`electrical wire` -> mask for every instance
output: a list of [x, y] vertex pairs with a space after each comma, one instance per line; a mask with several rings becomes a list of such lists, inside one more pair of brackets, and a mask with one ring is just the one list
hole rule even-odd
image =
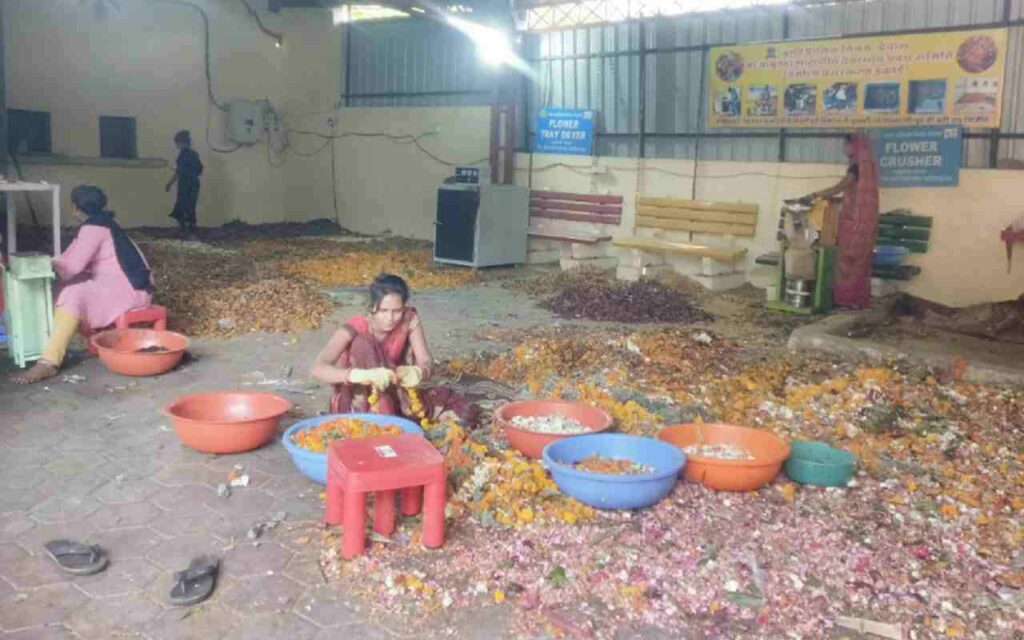
[[[319, 137], [327, 142], [311, 153], [300, 152], [292, 149], [292, 153], [301, 157], [311, 157], [317, 155], [330, 146], [332, 151], [332, 165], [335, 161], [333, 140], [349, 137], [384, 138], [400, 144], [412, 144], [422, 153], [434, 161], [447, 167], [480, 165], [489, 162], [489, 156], [469, 163], [450, 162], [427, 150], [419, 140], [430, 133], [425, 133], [415, 136], [409, 134], [399, 135], [380, 133], [343, 132], [339, 134], [334, 134], [332, 125], [332, 134], [326, 135], [318, 132], [298, 129], [286, 129], [285, 136], [286, 143], [281, 152], [282, 156], [288, 149], [288, 135], [292, 133]], [[203, 23], [204, 45], [204, 69], [208, 100], [212, 106], [223, 112], [227, 111], [227, 107], [215, 98], [211, 66], [211, 38], [210, 19], [204, 8], [189, 0], [157, 0], [163, 3], [190, 8], [199, 14]], [[207, 112], [205, 137], [207, 145], [214, 153], [229, 154], [239, 151], [245, 145], [237, 144], [227, 149], [215, 146], [211, 138], [211, 124], [212, 114], [209, 108]], [[266, 27], [255, 10], [248, 4], [247, 0], [240, 0], [249, 14], [254, 20], [262, 32], [276, 40], [280, 45], [282, 36]], [[273, 167], [278, 168], [284, 164], [275, 164], [271, 156], [270, 142], [268, 137], [267, 149], [268, 161]], [[305, 114], [314, 115], [336, 111], [340, 105], [336, 105], [332, 108]]]
[[[268, 163], [272, 168], [277, 169], [282, 168], [287, 161], [283, 160], [278, 164], [274, 162], [273, 157], [272, 140], [270, 135], [268, 134], [266, 141], [266, 155]], [[287, 142], [279, 153], [282, 157], [287, 148]]]
[[[188, 8], [198, 13], [202, 20], [204, 44], [203, 48], [204, 68], [208, 101], [211, 106], [222, 112], [227, 112], [227, 107], [216, 99], [213, 86], [211, 58], [211, 33], [209, 16], [203, 7], [188, 0], [158, 0], [159, 2]], [[229, 148], [220, 148], [213, 144], [211, 137], [211, 127], [212, 111], [208, 105], [205, 127], [205, 139], [208, 147], [216, 153], [226, 154], [233, 153], [241, 149], [243, 145], [239, 144]]]
[[302, 152], [298, 150], [290, 144], [286, 147], [295, 155], [299, 157], [309, 158], [317, 156], [325, 150], [333, 143], [333, 139], [325, 140], [318, 148], [311, 152]]
[[297, 129], [289, 129], [288, 133], [313, 136], [329, 141], [347, 138], [383, 138], [398, 144], [412, 144], [422, 153], [437, 163], [448, 167], [481, 165], [490, 161], [488, 156], [469, 163], [452, 162], [438, 156], [424, 147], [420, 140], [434, 132], [425, 132], [419, 135], [405, 134], [392, 134], [380, 132], [345, 132], [326, 134], [314, 131]]
[[208, 98], [210, 103], [222, 111], [226, 111], [226, 107], [215, 98], [212, 79], [210, 45], [211, 38], [210, 33], [210, 22], [209, 17], [205, 10], [200, 6], [188, 0], [158, 0], [159, 2], [186, 7], [196, 11], [200, 16], [203, 22], [204, 40], [204, 66]]
[[267, 28], [263, 23], [257, 12], [248, 4], [247, 0], [239, 0], [264, 34], [275, 39], [277, 46], [281, 46], [283, 39], [282, 35]]
[[243, 144], [236, 143], [234, 147], [228, 148], [220, 148], [214, 145], [211, 139], [211, 124], [212, 110], [208, 104], [207, 111], [205, 133], [205, 137], [207, 145], [210, 149], [216, 153], [225, 154], [229, 154], [238, 151], [242, 148]]

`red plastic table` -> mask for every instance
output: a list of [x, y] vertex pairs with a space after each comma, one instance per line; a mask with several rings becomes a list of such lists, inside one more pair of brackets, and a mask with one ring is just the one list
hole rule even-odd
[[422, 505], [423, 515], [422, 543], [429, 548], [436, 548], [445, 544], [444, 515], [446, 499], [446, 465], [443, 457], [433, 445], [422, 436], [414, 434], [395, 435], [337, 441], [328, 449], [328, 462], [325, 519], [326, 524], [342, 524], [344, 530], [342, 556], [347, 559], [360, 555], [365, 549], [364, 525], [367, 493], [375, 492], [374, 531], [385, 536], [391, 535], [395, 527], [395, 490], [402, 490], [402, 515], [417, 515]]

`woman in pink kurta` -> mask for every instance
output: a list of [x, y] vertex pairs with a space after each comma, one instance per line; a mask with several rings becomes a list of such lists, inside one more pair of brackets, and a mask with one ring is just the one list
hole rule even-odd
[[81, 227], [76, 238], [62, 255], [53, 260], [53, 267], [61, 282], [56, 303], [56, 307], [71, 310], [83, 325], [91, 329], [98, 329], [111, 325], [125, 311], [150, 306], [152, 299], [151, 292], [134, 289], [118, 262], [111, 231], [103, 227], [90, 225]]
[[148, 265], [138, 248], [113, 219], [113, 214], [106, 210], [106, 196], [98, 187], [83, 185], [72, 190], [72, 211], [80, 225], [75, 238], [66, 251], [53, 260], [53, 267], [60, 281], [54, 319], [54, 330], [40, 360], [30, 369], [15, 378], [16, 383], [33, 383], [55, 375], [59, 369], [69, 344], [80, 326], [95, 330], [111, 325], [123, 312], [151, 305], [153, 287]]

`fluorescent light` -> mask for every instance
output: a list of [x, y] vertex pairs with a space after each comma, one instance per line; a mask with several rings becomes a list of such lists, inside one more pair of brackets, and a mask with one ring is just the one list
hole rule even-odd
[[465, 20], [456, 16], [448, 16], [447, 21], [450, 25], [463, 33], [471, 39], [476, 46], [479, 58], [486, 64], [493, 66], [498, 66], [506, 64], [514, 64], [518, 62], [518, 57], [513, 49], [506, 33], [497, 29]]
[[381, 20], [395, 18], [404, 18], [410, 16], [406, 12], [382, 5], [370, 4], [355, 4], [351, 5], [344, 5], [332, 8], [332, 18], [335, 25], [352, 22], [368, 20]]

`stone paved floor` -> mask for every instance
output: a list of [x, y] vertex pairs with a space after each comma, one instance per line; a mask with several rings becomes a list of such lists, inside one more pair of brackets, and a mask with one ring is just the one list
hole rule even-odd
[[[453, 621], [444, 629], [396, 630], [372, 618], [337, 585], [326, 585], [317, 563], [321, 488], [297, 473], [278, 440], [247, 454], [215, 457], [182, 447], [161, 408], [175, 397], [190, 392], [237, 388], [274, 389], [256, 383], [281, 377], [291, 368], [295, 382], [303, 382], [309, 363], [334, 326], [357, 309], [339, 309], [332, 326], [298, 336], [252, 335], [226, 341], [195, 341], [190, 362], [160, 378], [132, 379], [111, 374], [95, 359], [69, 363], [64, 376], [33, 387], [16, 387], [7, 381], [6, 361], [0, 368], [0, 640], [149, 638], [154, 639], [285, 638], [293, 640], [338, 638], [457, 637], [498, 638], [504, 622], [492, 614]], [[551, 317], [521, 297], [492, 287], [421, 295], [415, 301], [425, 319], [434, 351], [440, 358], [464, 355], [487, 345], [472, 338], [474, 330], [499, 323], [510, 326], [548, 323]], [[222, 559], [221, 577], [214, 595], [204, 604], [182, 610], [166, 604], [172, 573], [185, 567], [192, 556], [214, 553]], [[43, 543], [62, 536], [98, 544], [108, 551], [112, 563], [104, 573], [84, 578], [64, 574], [44, 555]], [[326, 408], [327, 390], [287, 394], [305, 417]], [[239, 463], [252, 482], [220, 500], [215, 489]], [[279, 511], [288, 514], [284, 523], [255, 542], [246, 539], [246, 531]]]

